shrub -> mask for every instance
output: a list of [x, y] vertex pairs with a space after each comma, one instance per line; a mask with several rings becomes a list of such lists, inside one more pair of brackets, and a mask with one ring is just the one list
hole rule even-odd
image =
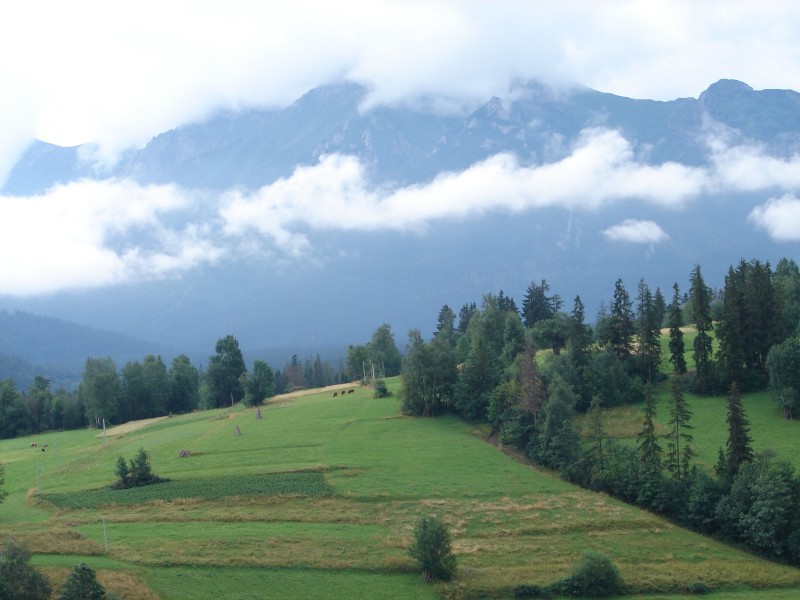
[[376, 379], [373, 385], [373, 398], [383, 398], [391, 396], [391, 393], [388, 389], [387, 385], [383, 379]]
[[79, 563], [73, 570], [68, 577], [58, 597], [58, 600], [105, 600], [107, 597], [104, 588], [97, 582], [94, 570], [85, 563]]
[[431, 580], [450, 580], [454, 576], [456, 567], [456, 559], [452, 552], [450, 534], [445, 524], [440, 520], [434, 517], [422, 517], [414, 527], [414, 540], [408, 550], [410, 556], [416, 560], [423, 576], [423, 581], [427, 582]]
[[149, 454], [141, 447], [135, 457], [126, 464], [125, 459], [121, 456], [118, 458], [115, 471], [118, 478], [113, 487], [118, 488], [126, 488], [144, 486], [165, 481], [152, 473]]
[[687, 589], [688, 593], [695, 595], [700, 595], [709, 593], [710, 591], [709, 587], [704, 583], [699, 581], [688, 584]]
[[550, 593], [546, 588], [535, 584], [519, 584], [514, 587], [513, 594], [514, 598], [520, 600], [535, 598], [550, 598]]
[[556, 582], [551, 586], [551, 590], [557, 593], [569, 596], [604, 597], [624, 593], [624, 584], [617, 568], [608, 557], [601, 553], [588, 550], [583, 556], [580, 562], [576, 564], [570, 576]]

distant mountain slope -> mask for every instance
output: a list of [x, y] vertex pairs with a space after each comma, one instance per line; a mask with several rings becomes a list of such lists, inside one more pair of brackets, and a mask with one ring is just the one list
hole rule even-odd
[[[795, 257], [797, 246], [754, 222], [753, 213], [781, 196], [800, 196], [800, 186], [791, 183], [778, 187], [720, 184], [710, 139], [727, 146], [747, 145], [735, 158], [763, 155], [789, 182], [796, 180], [786, 159], [800, 154], [800, 94], [790, 90], [755, 90], [741, 82], [722, 79], [698, 96], [665, 102], [626, 98], [581, 87], [555, 91], [534, 81], [516, 82], [503, 98], [490, 98], [468, 114], [438, 114], [427, 105], [363, 107], [369, 91], [353, 82], [315, 88], [284, 109], [218, 113], [203, 122], [181, 126], [153, 138], [144, 148], [128, 152], [112, 170], [96, 174], [81, 158], [85, 150], [34, 143], [9, 176], [2, 193], [15, 195], [34, 194], [80, 177], [114, 177], [207, 190], [196, 196], [215, 210], [222, 193], [231, 189], [253, 190], [295, 173], [298, 166], [318, 164], [321, 156], [335, 152], [356, 157], [366, 173], [365, 192], [380, 199], [399, 187], [414, 190], [446, 173], [458, 173], [498, 153], [511, 153], [521, 168], [570, 161], [591, 127], [617, 130], [624, 138], [622, 176], [633, 168], [639, 175], [633, 192], [612, 190], [597, 206], [580, 197], [605, 184], [604, 174], [619, 175], [616, 164], [598, 174], [577, 169], [590, 183], [568, 189], [576, 196], [516, 209], [511, 203], [424, 220], [419, 227], [368, 227], [297, 224], [297, 233], [308, 237], [314, 252], [293, 257], [269, 246], [271, 239], [264, 235], [264, 252], [230, 246], [224, 260], [190, 269], [178, 276], [32, 297], [0, 296], [0, 307], [54, 316], [175, 345], [192, 356], [208, 357], [217, 338], [233, 333], [245, 348], [300, 348], [364, 343], [381, 323], [390, 323], [400, 344], [413, 326], [429, 334], [435, 325], [430, 319], [445, 302], [456, 308], [502, 289], [520, 304], [528, 283], [545, 278], [568, 308], [579, 293], [591, 321], [601, 301], [609, 301], [616, 278], [622, 278], [632, 296], [640, 277], [666, 293], [676, 281], [685, 292], [691, 267], [700, 263], [709, 285], [720, 288], [729, 265], [754, 257], [774, 263], [782, 256]], [[661, 178], [641, 166], [667, 163], [681, 173], [700, 171], [702, 181], [685, 202], [663, 193], [684, 184], [680, 176]], [[655, 226], [663, 234], [657, 243], [609, 235], [615, 228], [629, 223]], [[733, 160], [725, 176], [768, 179], [752, 162]], [[96, 347], [59, 345], [58, 352], [71, 352], [82, 362]], [[135, 357], [154, 350], [133, 344]], [[563, 183], [574, 172], [560, 163]], [[0, 351], [27, 358], [25, 354], [0, 346]], [[484, 189], [494, 192], [487, 175]], [[653, 198], [637, 197], [653, 189]], [[222, 221], [218, 211], [208, 219]], [[446, 198], [455, 206], [461, 198]]]
[[25, 312], [0, 310], [0, 378], [13, 377], [19, 386], [28, 378], [27, 384], [38, 374], [61, 381], [76, 381], [83, 369], [87, 357], [112, 357], [120, 367], [130, 360], [140, 360], [146, 354], [174, 355], [174, 350], [166, 346], [126, 335], [83, 326], [58, 319], [40, 316]]
[[[707, 160], [703, 129], [709, 120], [731, 129], [783, 156], [800, 149], [800, 94], [790, 90], [756, 90], [738, 81], [722, 80], [710, 86], [698, 99], [688, 98], [665, 102], [631, 99], [583, 88], [558, 93], [535, 82], [517, 83], [505, 98], [492, 98], [467, 117], [443, 116], [419, 109], [379, 106], [363, 111], [359, 108], [368, 91], [358, 84], [346, 83], [315, 88], [283, 110], [252, 109], [237, 113], [223, 112], [204, 122], [183, 126], [154, 137], [142, 150], [129, 152], [114, 169], [102, 176], [130, 177], [143, 183], [175, 183], [185, 186], [221, 190], [237, 186], [257, 188], [289, 174], [298, 165], [316, 163], [321, 155], [335, 152], [357, 156], [367, 165], [376, 182], [406, 184], [429, 180], [442, 171], [458, 171], [499, 152], [513, 152], [526, 164], [543, 164], [563, 157], [563, 152], [552, 141], [562, 139], [566, 148], [583, 128], [600, 125], [618, 130], [641, 151], [640, 160], [655, 163], [671, 161], [699, 165]], [[56, 147], [37, 141], [13, 169], [2, 191], [7, 194], [38, 193], [56, 183], [91, 175], [91, 168], [81, 160], [79, 149]]]

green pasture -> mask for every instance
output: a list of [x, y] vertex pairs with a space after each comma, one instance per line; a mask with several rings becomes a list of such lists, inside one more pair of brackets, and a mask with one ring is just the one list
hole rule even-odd
[[[81, 560], [95, 567], [104, 584], [124, 598], [192, 599], [201, 598], [509, 598], [516, 583], [546, 584], [569, 573], [572, 564], [587, 548], [606, 552], [618, 565], [631, 589], [650, 598], [677, 598], [690, 582], [702, 581], [720, 592], [711, 597], [734, 600], [794, 597], [800, 584], [800, 571], [769, 562], [692, 533], [602, 495], [584, 491], [510, 457], [483, 441], [486, 432], [453, 417], [411, 418], [399, 414], [399, 380], [389, 380], [392, 398], [372, 399], [369, 388], [335, 399], [330, 391], [270, 401], [256, 420], [254, 411], [240, 407], [175, 416], [122, 435], [98, 436], [96, 429], [36, 436], [37, 444], [48, 443], [46, 453], [30, 447], [33, 438], [0, 441], [0, 460], [5, 464], [7, 501], [0, 505], [0, 538], [17, 537], [35, 551], [35, 561], [56, 581]], [[416, 518], [430, 513], [449, 524], [459, 567], [456, 579], [448, 584], [424, 585], [406, 552]], [[117, 457], [132, 458], [141, 446], [150, 452], [153, 471], [171, 482], [154, 486], [141, 498], [138, 491], [110, 490]], [[773, 433], [772, 425], [756, 426], [750, 396], [746, 401], [755, 436]], [[708, 402], [708, 417], [696, 408], [696, 423], [707, 418], [709, 428], [715, 428], [714, 402]], [[717, 443], [715, 437], [700, 454], [714, 464]], [[781, 434], [797, 437], [792, 428]]]

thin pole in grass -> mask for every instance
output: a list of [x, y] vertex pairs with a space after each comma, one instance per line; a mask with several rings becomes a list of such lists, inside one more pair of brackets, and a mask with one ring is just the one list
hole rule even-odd
[[41, 463], [37, 462], [36, 477], [36, 491], [37, 497], [40, 493], [40, 464]]
[[104, 544], [105, 549], [105, 553], [108, 553], [108, 544], [107, 540], [106, 523], [105, 516], [101, 516], [103, 526]]

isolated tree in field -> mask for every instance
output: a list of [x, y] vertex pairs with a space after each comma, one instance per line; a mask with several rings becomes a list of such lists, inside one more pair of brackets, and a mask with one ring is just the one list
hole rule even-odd
[[422, 573], [423, 581], [428, 582], [432, 580], [451, 580], [455, 574], [456, 566], [456, 558], [452, 551], [451, 537], [448, 528], [442, 521], [435, 517], [421, 517], [415, 526], [412, 543], [408, 550], [409, 555], [417, 561], [418, 566]]
[[683, 324], [679, 288], [677, 282], [673, 286], [673, 294], [672, 301], [668, 309], [670, 362], [673, 366], [673, 374], [679, 376], [687, 373], [687, 366], [685, 358], [685, 346], [681, 327]]
[[31, 553], [24, 545], [12, 540], [8, 544], [4, 552], [0, 552], [0, 600], [49, 600], [51, 592], [50, 584], [44, 576], [30, 564]]
[[750, 426], [742, 404], [741, 394], [735, 381], [729, 390], [727, 419], [728, 429], [728, 435], [726, 453], [728, 475], [732, 477], [736, 475], [743, 463], [753, 461], [752, 440], [749, 434]]
[[705, 283], [701, 273], [700, 266], [696, 265], [691, 273], [689, 298], [694, 316], [697, 333], [694, 342], [694, 359], [696, 367], [696, 374], [693, 386], [696, 392], [707, 393], [712, 391], [714, 383], [712, 355], [713, 349], [710, 333], [713, 327], [710, 309], [711, 291]]
[[237, 340], [234, 336], [230, 335], [218, 340], [215, 347], [216, 354], [210, 357], [206, 377], [210, 397], [213, 406], [218, 408], [243, 400], [244, 394], [241, 378], [246, 372], [245, 362]]
[[95, 571], [85, 563], [79, 563], [71, 572], [68, 577], [58, 596], [58, 600], [103, 600], [107, 597], [104, 589], [101, 584], [97, 581]]
[[689, 463], [693, 453], [690, 445], [694, 437], [686, 431], [693, 428], [689, 423], [691, 416], [691, 411], [684, 397], [683, 380], [679, 377], [673, 375], [669, 412], [669, 420], [670, 430], [667, 457], [667, 468], [675, 480], [683, 480], [689, 473]]

